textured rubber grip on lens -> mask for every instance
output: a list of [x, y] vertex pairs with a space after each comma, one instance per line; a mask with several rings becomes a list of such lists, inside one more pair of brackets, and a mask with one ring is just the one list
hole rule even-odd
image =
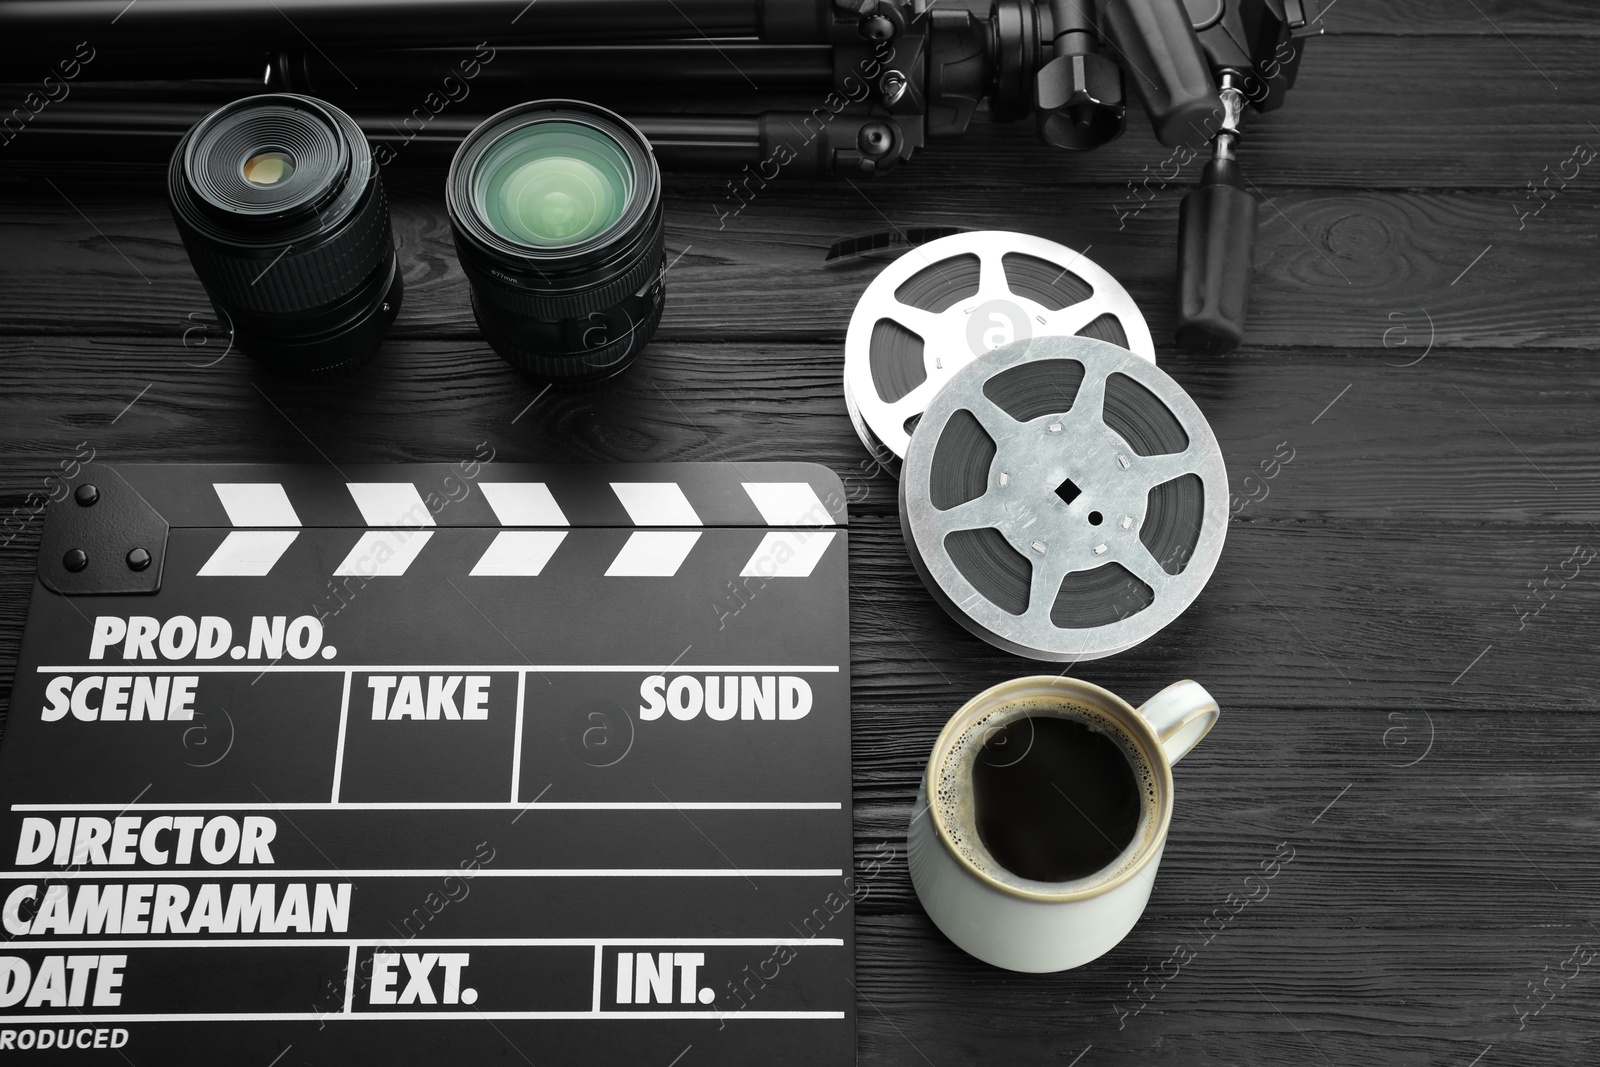
[[664, 250], [664, 224], [658, 219], [648, 249], [627, 272], [593, 289], [570, 294], [542, 293], [512, 286], [502, 279], [488, 273], [469, 256], [459, 256], [462, 267], [479, 298], [513, 314], [546, 321], [580, 318], [608, 309], [645, 288], [661, 267]]
[[486, 319], [475, 291], [473, 300], [474, 312], [484, 338], [500, 357], [517, 369], [542, 380], [571, 385], [590, 384], [610, 377], [626, 369], [649, 342], [660, 322], [664, 308], [664, 295], [658, 283], [656, 291], [647, 296], [648, 313], [624, 335], [589, 351], [552, 354], [551, 350], [535, 350], [519, 344]]
[[300, 252], [292, 245], [277, 258], [242, 258], [200, 238], [192, 238], [186, 228], [179, 228], [192, 263], [213, 301], [257, 312], [297, 312], [325, 305], [346, 296], [382, 267], [394, 253], [387, 200], [380, 178], [374, 175], [372, 193], [336, 236]]

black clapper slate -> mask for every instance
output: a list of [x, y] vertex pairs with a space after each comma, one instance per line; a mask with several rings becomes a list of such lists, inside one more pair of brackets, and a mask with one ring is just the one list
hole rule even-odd
[[[265, 1062], [291, 1045], [293, 1064], [397, 1063], [667, 1064], [692, 1044], [696, 1063], [851, 1064], [854, 1054], [846, 517], [839, 481], [814, 464], [515, 465], [471, 463], [333, 467], [91, 464], [79, 478], [101, 494], [90, 508], [66, 499], [48, 516], [0, 767], [5, 937], [0, 979], [0, 1027], [101, 1063], [120, 1044], [139, 1063]], [[123, 560], [129, 547], [145, 547], [153, 563], [135, 576]], [[70, 573], [61, 558], [87, 544], [89, 567]], [[134, 577], [147, 592], [96, 593]]]

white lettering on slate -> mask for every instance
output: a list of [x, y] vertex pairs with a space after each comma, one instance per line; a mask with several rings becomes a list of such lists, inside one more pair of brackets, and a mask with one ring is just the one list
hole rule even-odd
[[[272, 883], [204, 883], [195, 887], [183, 884], [51, 884], [44, 886], [25, 884], [13, 889], [0, 908], [0, 922], [8, 933], [16, 936], [133, 934], [336, 933], [348, 932], [351, 883], [291, 883], [280, 887]], [[36, 904], [30, 919], [27, 905]]]
[[16, 866], [31, 866], [50, 861], [58, 865], [130, 865], [140, 861], [152, 865], [188, 865], [197, 856], [208, 865], [274, 863], [269, 846], [278, 833], [274, 818], [248, 815], [241, 820], [228, 816], [158, 816], [147, 820], [142, 816], [120, 816], [110, 819], [93, 816], [66, 816], [56, 820], [30, 816], [23, 819], [15, 859]]
[[639, 692], [643, 704], [638, 709], [641, 720], [654, 721], [668, 713], [676, 720], [689, 721], [703, 713], [712, 720], [799, 720], [812, 710], [813, 695], [807, 680], [793, 676], [676, 676], [652, 675], [643, 679]]
[[[461, 989], [461, 976], [470, 961], [470, 953], [402, 953], [379, 951], [374, 954], [369, 1003], [377, 1005], [442, 1004], [474, 1004], [478, 997], [476, 989]], [[442, 977], [441, 988], [436, 996], [432, 975], [437, 967]]]
[[142, 675], [138, 676], [92, 675], [87, 677], [57, 676], [46, 685], [46, 703], [41, 714], [42, 721], [52, 722], [64, 719], [70, 711], [73, 718], [83, 722], [138, 721], [187, 721], [193, 719], [198, 676], [186, 675], [168, 676]]
[[714, 991], [698, 989], [697, 971], [705, 964], [705, 953], [665, 952], [622, 952], [618, 954], [615, 991], [617, 1005], [673, 1003], [674, 974], [677, 974], [677, 1002], [684, 1004], [705, 1003], [714, 997]]
[[127, 963], [127, 955], [49, 955], [39, 961], [37, 971], [21, 956], [0, 956], [0, 1009], [22, 1004], [26, 1008], [49, 1007], [115, 1007], [121, 1004], [122, 969]]
[[156, 660], [215, 660], [227, 654], [234, 659], [258, 659], [277, 660], [286, 655], [297, 660], [311, 659], [321, 649], [324, 636], [321, 620], [314, 615], [288, 616], [255, 616], [249, 621], [246, 643], [233, 646], [234, 627], [227, 619], [217, 616], [201, 616], [198, 620], [181, 614], [164, 620], [149, 616], [97, 616], [94, 621], [88, 657], [92, 661], [99, 661], [115, 650], [123, 661]]
[[[374, 675], [367, 680], [373, 696], [370, 718], [376, 720], [484, 720], [488, 718], [487, 700], [491, 679], [489, 675], [428, 675], [425, 689], [422, 675]], [[461, 691], [459, 707], [456, 694], [459, 687]]]

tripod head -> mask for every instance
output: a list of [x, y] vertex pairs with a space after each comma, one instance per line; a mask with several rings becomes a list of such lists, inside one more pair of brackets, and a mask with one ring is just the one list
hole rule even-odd
[[1032, 111], [1043, 142], [1072, 151], [1091, 150], [1120, 136], [1125, 129], [1127, 84], [1129, 80], [1163, 146], [1211, 147], [1213, 157], [1180, 208], [1176, 341], [1186, 350], [1209, 353], [1231, 352], [1243, 339], [1257, 207], [1236, 157], [1245, 110], [1270, 111], [1281, 106], [1297, 75], [1301, 53], [1295, 40], [1320, 32], [1318, 0], [997, 0], [985, 26], [966, 12], [928, 11], [932, 46], [928, 77], [935, 90], [931, 109], [972, 98], [969, 85], [953, 91], [947, 72], [967, 56], [969, 36], [987, 37], [989, 59], [985, 92], [997, 120], [1018, 119]]
[[[1129, 95], [1139, 100], [1161, 144], [1210, 151], [1211, 160], [1180, 210], [1177, 343], [1192, 351], [1228, 352], [1242, 340], [1257, 205], [1237, 160], [1244, 114], [1280, 107], [1300, 67], [1297, 39], [1320, 32], [1321, 0], [993, 0], [987, 14], [922, 0], [414, 0], [399, 19], [388, 0], [146, 0], [116, 19], [114, 39], [100, 32], [121, 5], [115, 0], [0, 0], [3, 69], [26, 70], [95, 30], [96, 57], [73, 87], [73, 100], [21, 118], [29, 132], [22, 144], [54, 154], [168, 153], [191, 123], [226, 99], [173, 99], [170, 86], [153, 88], [145, 99], [126, 83], [188, 80], [213, 92], [233, 79], [250, 91], [274, 90], [314, 94], [343, 108], [360, 124], [381, 161], [399, 151], [448, 153], [487, 113], [528, 98], [581, 96], [626, 114], [650, 138], [663, 167], [742, 170], [746, 184], [790, 174], [885, 173], [935, 141], [961, 136], [984, 102], [997, 122], [1033, 121], [1043, 142], [1068, 151], [1092, 150], [1124, 133]], [[419, 83], [445, 86], [444, 99], [462, 49], [478, 48], [472, 104], [416, 107]], [[825, 106], [802, 110], [771, 109], [773, 87], [803, 104], [824, 93]], [[745, 68], [762, 77], [762, 95], [744, 94]], [[84, 82], [115, 82], [98, 95]]]

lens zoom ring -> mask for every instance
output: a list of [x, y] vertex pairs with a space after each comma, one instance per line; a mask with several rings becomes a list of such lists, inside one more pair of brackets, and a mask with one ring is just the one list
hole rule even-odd
[[550, 321], [584, 317], [614, 306], [626, 298], [642, 290], [660, 270], [664, 253], [664, 231], [658, 222], [652, 248], [628, 272], [592, 290], [571, 294], [544, 294], [513, 287], [479, 267], [470, 255], [459, 257], [464, 271], [480, 296], [500, 308], [521, 316]]
[[292, 246], [276, 260], [240, 259], [202, 240], [191, 240], [183, 230], [188, 253], [209, 294], [215, 301], [258, 312], [295, 312], [321, 306], [345, 296], [388, 262], [394, 251], [386, 196], [380, 178], [373, 176], [373, 193], [337, 236], [300, 253]]

